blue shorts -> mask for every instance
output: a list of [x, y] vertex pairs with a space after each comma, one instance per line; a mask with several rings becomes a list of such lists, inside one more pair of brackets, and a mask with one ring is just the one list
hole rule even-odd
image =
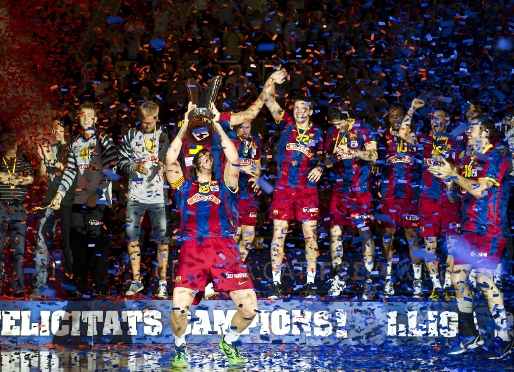
[[169, 241], [167, 225], [166, 208], [165, 203], [149, 204], [141, 203], [130, 199], [127, 204], [126, 229], [125, 227], [128, 242], [134, 242], [139, 240], [140, 230], [142, 222], [144, 217], [145, 211], [148, 211], [152, 228], [151, 240], [159, 244], [168, 244]]

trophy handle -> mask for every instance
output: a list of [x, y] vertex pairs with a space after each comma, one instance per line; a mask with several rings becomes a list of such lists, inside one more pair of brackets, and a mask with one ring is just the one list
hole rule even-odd
[[190, 102], [198, 107], [199, 105], [199, 87], [196, 80], [195, 80], [191, 78], [187, 80], [186, 84], [186, 88], [188, 93], [188, 97]]
[[221, 76], [215, 76], [211, 81], [209, 85], [205, 100], [205, 106], [209, 111], [211, 107], [211, 106], [215, 101], [217, 97], [219, 89], [221, 85], [222, 80]]

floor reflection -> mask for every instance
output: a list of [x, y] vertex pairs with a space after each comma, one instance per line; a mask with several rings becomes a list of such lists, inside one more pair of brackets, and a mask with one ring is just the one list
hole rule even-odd
[[[271, 371], [315, 371], [319, 372], [338, 371], [431, 370], [443, 370], [442, 366], [451, 370], [482, 370], [485, 361], [478, 352], [457, 356], [448, 357], [437, 347], [429, 345], [411, 345], [399, 347], [385, 346], [352, 346], [346, 345], [316, 346], [273, 344], [258, 345], [254, 344], [243, 345], [240, 349], [248, 362], [245, 367], [230, 367], [215, 345], [207, 344], [194, 344], [189, 347], [191, 357], [189, 371]], [[115, 371], [125, 372], [140, 371], [174, 371], [170, 364], [174, 348], [170, 345], [154, 345], [122, 345], [96, 346], [92, 349], [86, 348], [56, 346], [15, 348], [5, 346], [0, 352], [1, 372], [16, 371], [66, 372]], [[501, 361], [486, 361], [489, 370], [514, 370], [513, 356]]]

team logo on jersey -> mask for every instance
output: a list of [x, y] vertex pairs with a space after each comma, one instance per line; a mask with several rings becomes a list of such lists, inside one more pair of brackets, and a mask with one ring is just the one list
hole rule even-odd
[[308, 147], [295, 143], [288, 143], [286, 146], [286, 150], [294, 151], [298, 151], [304, 153], [308, 158], [312, 157], [312, 152]]
[[349, 136], [350, 141], [357, 141], [358, 137], [356, 133], [350, 133]]
[[179, 283], [177, 282], [181, 282], [182, 279], [181, 276], [176, 276], [174, 280], [174, 282]]
[[217, 192], [219, 192], [219, 186], [215, 185], [210, 187], [210, 191]]
[[410, 165], [414, 164], [414, 161], [412, 157], [404, 155], [405, 156], [392, 156], [387, 159], [387, 162], [390, 163], [405, 163]]
[[350, 147], [351, 147], [353, 148], [358, 147], [358, 142], [356, 141], [351, 141], [350, 143]]
[[275, 216], [277, 216], [279, 212], [277, 211], [279, 210], [273, 210], [273, 213], [271, 213]]
[[193, 164], [194, 157], [185, 157], [185, 163], [186, 167], [191, 167]]
[[413, 221], [418, 221], [420, 219], [419, 216], [411, 214], [407, 214], [403, 216], [406, 220]]
[[216, 196], [212, 195], [202, 195], [199, 193], [194, 194], [191, 198], [187, 199], [187, 204], [192, 205], [198, 202], [204, 201], [208, 201], [212, 202], [216, 204], [220, 204], [221, 201]]

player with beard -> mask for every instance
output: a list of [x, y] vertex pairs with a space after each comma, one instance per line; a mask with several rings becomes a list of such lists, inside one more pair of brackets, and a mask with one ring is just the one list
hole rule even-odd
[[506, 242], [509, 165], [502, 153], [491, 143], [495, 130], [495, 125], [487, 116], [476, 116], [472, 120], [466, 133], [468, 137], [468, 145], [474, 151], [462, 161], [459, 170], [443, 158], [440, 165], [434, 165], [428, 169], [433, 175], [447, 182], [450, 200], [454, 200], [460, 187], [462, 202], [462, 233], [454, 247], [454, 263], [452, 275], [452, 283], [455, 289], [459, 313], [459, 331], [462, 341], [448, 353], [453, 354], [460, 354], [479, 347], [485, 343], [474, 322], [472, 295], [468, 279], [472, 268], [476, 268], [477, 284], [487, 301], [489, 309], [496, 325], [497, 339], [489, 349], [490, 353], [486, 355], [486, 359], [501, 359], [510, 354], [514, 345], [514, 339], [509, 334], [513, 324], [508, 322], [502, 294], [497, 287], [493, 278], [494, 271], [500, 259]]

